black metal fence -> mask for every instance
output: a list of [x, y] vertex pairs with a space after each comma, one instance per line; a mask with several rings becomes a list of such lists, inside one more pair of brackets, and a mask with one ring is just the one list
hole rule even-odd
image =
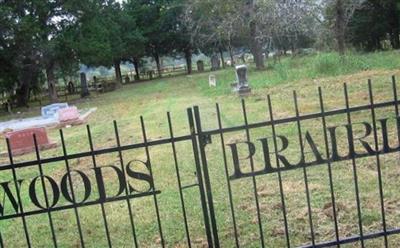
[[[172, 155], [171, 160], [174, 165], [175, 174], [165, 176], [176, 178], [180, 209], [182, 216], [186, 247], [196, 246], [192, 230], [204, 230], [206, 244], [210, 247], [220, 247], [228, 238], [235, 247], [251, 245], [241, 239], [246, 236], [246, 228], [238, 226], [238, 200], [235, 200], [234, 183], [249, 179], [251, 190], [251, 197], [254, 201], [256, 218], [250, 225], [256, 225], [257, 233], [253, 233], [252, 246], [270, 247], [268, 234], [265, 230], [268, 223], [263, 214], [266, 210], [261, 207], [262, 196], [259, 191], [260, 176], [272, 174], [277, 175], [279, 192], [280, 212], [279, 222], [282, 226], [281, 238], [285, 246], [321, 247], [338, 246], [349, 243], [359, 243], [363, 248], [367, 240], [382, 238], [381, 246], [389, 247], [388, 237], [400, 233], [400, 227], [389, 227], [387, 223], [385, 193], [382, 171], [382, 156], [400, 152], [400, 119], [395, 78], [393, 77], [392, 91], [393, 97], [392, 101], [374, 102], [371, 80], [367, 83], [369, 104], [350, 107], [347, 86], [344, 84], [344, 96], [345, 108], [326, 111], [322, 90], [319, 87], [319, 112], [305, 115], [300, 114], [296, 91], [293, 95], [295, 116], [277, 119], [269, 95], [266, 104], [266, 121], [249, 123], [245, 100], [242, 101], [243, 126], [223, 127], [220, 106], [216, 104], [216, 120], [219, 128], [211, 130], [203, 130], [201, 114], [198, 107], [187, 109], [188, 122], [190, 134], [175, 137], [171, 116], [167, 114], [169, 137], [157, 140], [148, 140], [144, 119], [141, 117], [141, 130], [143, 142], [126, 145], [121, 144], [118, 126], [114, 120], [115, 147], [95, 150], [91, 130], [87, 125], [87, 134], [91, 150], [72, 154], [68, 153], [62, 130], [59, 130], [63, 155], [43, 159], [34, 136], [36, 160], [15, 163], [8, 141], [9, 164], [0, 167], [0, 173], [12, 172], [12, 181], [0, 183], [4, 196], [0, 208], [0, 222], [15, 220], [12, 225], [22, 225], [26, 246], [30, 247], [37, 230], [29, 228], [27, 217], [38, 215], [46, 215], [54, 248], [59, 246], [59, 231], [54, 225], [53, 216], [56, 212], [72, 210], [81, 248], [86, 246], [85, 235], [82, 229], [81, 209], [88, 206], [100, 206], [103, 231], [109, 247], [113, 246], [110, 228], [110, 223], [105, 206], [111, 202], [126, 201], [129, 220], [120, 220], [128, 223], [134, 247], [141, 246], [136, 233], [141, 227], [137, 225], [132, 205], [136, 198], [151, 197], [160, 246], [170, 246], [164, 232], [165, 224], [160, 213], [159, 197], [162, 191], [158, 190], [153, 171], [151, 148], [168, 145]], [[334, 164], [341, 161], [351, 161], [352, 184], [356, 209], [357, 234], [346, 236], [340, 235], [340, 225], [333, 172]], [[283, 173], [295, 170], [301, 171], [301, 179], [304, 184], [307, 222], [307, 244], [297, 242], [290, 227], [287, 204], [288, 198], [285, 194]], [[357, 161], [363, 158], [369, 158], [374, 160], [379, 198], [379, 228], [368, 232], [364, 230]], [[334, 235], [332, 241], [317, 237], [310, 185], [309, 170], [317, 166], [327, 171], [328, 178], [319, 178], [328, 184], [329, 203], [332, 208], [331, 229]], [[180, 171], [181, 167], [176, 145], [185, 142], [186, 151], [192, 152], [196, 181], [192, 184], [184, 185]], [[23, 181], [17, 171], [25, 168], [31, 168], [39, 171], [39, 175], [30, 180], [27, 193], [21, 192]], [[228, 204], [222, 208], [213, 198], [217, 189], [213, 182], [222, 178], [225, 182], [224, 197]], [[89, 158], [93, 166], [91, 176], [81, 170], [71, 168], [70, 160]], [[57, 179], [45, 174], [43, 168], [56, 162], [63, 163], [65, 173]], [[189, 205], [197, 205], [201, 207], [202, 224], [192, 227], [188, 209]], [[98, 156], [118, 153], [118, 165], [99, 165]], [[323, 137], [318, 144], [310, 131], [304, 128], [304, 121], [317, 121], [318, 126], [313, 122], [312, 127], [321, 131]], [[124, 157], [124, 152], [143, 148], [145, 156], [144, 160], [129, 160]], [[118, 175], [114, 187], [114, 194], [110, 196], [105, 179], [106, 171]], [[220, 163], [210, 163], [208, 147], [212, 145], [218, 150], [222, 159]], [[199, 200], [187, 202], [184, 191], [193, 188], [198, 189]], [[294, 125], [294, 143], [290, 136], [284, 135], [278, 131], [279, 126]], [[252, 131], [260, 128], [269, 128], [269, 135], [255, 138], [251, 138]], [[236, 132], [244, 132], [244, 137], [227, 142], [226, 136]], [[223, 223], [224, 219], [218, 218], [216, 211], [222, 211], [230, 218], [228, 227]], [[327, 118], [337, 118], [345, 123], [335, 126], [328, 126]], [[210, 168], [220, 167], [224, 174], [217, 179], [213, 179], [216, 175], [210, 172]], [[388, 117], [377, 119], [377, 112], [383, 109], [390, 109]], [[297, 151], [300, 158], [296, 163], [288, 157], [287, 152]], [[353, 116], [359, 113], [367, 113], [368, 119], [353, 121]], [[388, 130], [389, 121], [394, 121], [396, 131], [394, 137]], [[0, 243], [3, 248], [8, 243], [0, 229]], [[133, 179], [145, 186], [145, 190], [137, 188], [131, 183]], [[355, 135], [355, 124], [362, 127], [363, 135]], [[77, 186], [71, 176], [79, 179], [80, 197], [77, 196]], [[397, 145], [393, 147], [392, 138], [396, 138]], [[26, 202], [33, 206], [25, 208]], [[295, 143], [297, 148], [288, 148]], [[339, 131], [345, 134], [339, 138]], [[143, 169], [138, 171], [138, 165]]]

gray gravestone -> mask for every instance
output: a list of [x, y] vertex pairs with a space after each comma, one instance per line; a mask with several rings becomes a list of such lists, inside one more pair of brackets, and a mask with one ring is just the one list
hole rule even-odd
[[239, 95], [245, 95], [251, 92], [251, 89], [248, 84], [247, 75], [247, 66], [245, 65], [239, 65], [235, 67], [236, 71], [236, 74], [237, 82], [234, 87], [233, 90], [239, 93]]
[[200, 60], [198, 60], [197, 63], [197, 68], [198, 72], [204, 72], [204, 61]]
[[75, 92], [75, 86], [73, 82], [71, 81], [70, 81], [67, 86], [68, 94], [74, 94]]
[[87, 81], [85, 73], [82, 72], [80, 75], [81, 87], [81, 97], [84, 97], [89, 96], [89, 93]]
[[154, 79], [153, 78], [154, 71], [153, 70], [149, 70], [151, 71], [147, 71], [149, 72], [147, 73], [150, 80]]
[[211, 69], [212, 71], [219, 70], [220, 68], [220, 60], [218, 56], [219, 55], [214, 54], [213, 56], [212, 54], [211, 61]]
[[11, 110], [12, 112], [11, 107], [11, 100], [9, 99], [5, 102], [5, 106], [7, 113], [12, 113]]
[[129, 84], [130, 83], [130, 79], [128, 75], [126, 75], [125, 78], [125, 84]]

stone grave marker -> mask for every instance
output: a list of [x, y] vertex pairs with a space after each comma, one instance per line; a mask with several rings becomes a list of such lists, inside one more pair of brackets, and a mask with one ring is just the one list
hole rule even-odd
[[123, 83], [128, 84], [130, 83], [130, 79], [128, 75], [126, 75], [125, 78], [124, 82], [125, 80], [125, 82]]
[[248, 83], [247, 76], [247, 66], [245, 65], [239, 65], [235, 67], [236, 71], [236, 73], [237, 83], [233, 85], [233, 91], [238, 92], [240, 96], [246, 95], [251, 92], [251, 89]]
[[41, 108], [41, 116], [44, 118], [57, 118], [58, 112], [59, 110], [64, 108], [68, 108], [68, 103], [56, 103], [54, 104], [48, 105]]
[[73, 82], [71, 81], [70, 80], [67, 86], [68, 95], [69, 94], [74, 94], [75, 92], [75, 86]]
[[217, 84], [216, 77], [214, 74], [210, 74], [209, 77], [209, 86], [212, 87], [216, 87]]
[[212, 71], [219, 70], [220, 68], [220, 60], [218, 56], [219, 55], [214, 54], [213, 56], [212, 54], [211, 61], [211, 69]]
[[197, 63], [197, 71], [200, 72], [204, 72], [204, 61], [200, 60], [198, 60]]
[[147, 72], [149, 79], [152, 80], [153, 78], [154, 71], [152, 70], [151, 70]]
[[26, 154], [35, 151], [35, 146], [33, 136], [35, 133], [38, 146], [39, 149], [41, 150], [53, 148], [58, 145], [54, 142], [50, 142], [45, 128], [31, 128], [27, 129], [21, 130], [5, 133], [5, 137], [9, 139], [11, 151], [13, 156]]
[[72, 107], [63, 108], [58, 110], [58, 118], [60, 122], [64, 122], [71, 121], [79, 119], [80, 115], [78, 110], [76, 106], [72, 106]]
[[86, 76], [86, 74], [82, 72], [83, 73], [80, 73], [81, 89], [81, 97], [84, 97], [89, 96], [89, 92]]

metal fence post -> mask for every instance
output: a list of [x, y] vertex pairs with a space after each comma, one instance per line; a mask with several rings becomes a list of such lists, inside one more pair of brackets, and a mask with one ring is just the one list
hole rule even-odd
[[205, 150], [205, 146], [209, 143], [211, 143], [211, 137], [203, 133], [201, 123], [201, 119], [199, 110], [198, 106], [194, 106], [194, 113], [197, 133], [198, 135], [198, 142], [200, 150], [200, 154], [203, 172], [204, 180], [205, 185], [209, 211], [211, 224], [212, 228], [214, 243], [215, 247], [219, 247], [219, 243], [218, 232], [215, 214], [210, 179], [207, 160]]
[[213, 239], [212, 237], [210, 223], [206, 196], [204, 188], [203, 178], [202, 173], [199, 156], [198, 143], [196, 137], [195, 123], [194, 122], [192, 109], [191, 108], [187, 109], [187, 110], [189, 125], [191, 136], [193, 151], [194, 158], [196, 167], [196, 174], [198, 182], [200, 195], [201, 205], [202, 206], [204, 222], [207, 239], [208, 245], [209, 247], [213, 247]]

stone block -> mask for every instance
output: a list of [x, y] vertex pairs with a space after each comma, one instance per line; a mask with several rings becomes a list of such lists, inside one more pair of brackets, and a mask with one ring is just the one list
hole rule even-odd
[[5, 133], [5, 137], [9, 139], [11, 151], [13, 156], [21, 155], [35, 151], [35, 146], [33, 136], [35, 134], [37, 142], [38, 148], [41, 150], [53, 148], [57, 146], [55, 142], [50, 142], [45, 128], [31, 128], [27, 129], [21, 130]]
[[48, 105], [41, 108], [41, 116], [44, 118], [57, 118], [58, 112], [59, 110], [64, 108], [68, 108], [68, 103], [56, 103], [54, 104]]
[[79, 119], [80, 115], [78, 110], [77, 107], [73, 106], [71, 107], [63, 108], [58, 110], [58, 118], [60, 122], [63, 122], [75, 120]]

